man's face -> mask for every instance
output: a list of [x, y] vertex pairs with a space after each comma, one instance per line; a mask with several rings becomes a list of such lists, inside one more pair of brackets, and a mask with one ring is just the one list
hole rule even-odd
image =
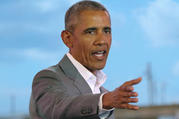
[[103, 69], [106, 63], [107, 57], [110, 49], [111, 43], [111, 27], [110, 18], [107, 12], [103, 11], [99, 11], [87, 10], [82, 12], [81, 12], [78, 18], [78, 22], [75, 26], [74, 30], [72, 34], [72, 39], [73, 43], [71, 49], [70, 47], [70, 52], [74, 58], [89, 70], [92, 72], [93, 72], [96, 70]]

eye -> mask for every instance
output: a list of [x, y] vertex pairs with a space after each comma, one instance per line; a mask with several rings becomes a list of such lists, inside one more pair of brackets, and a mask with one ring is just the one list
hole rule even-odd
[[84, 31], [85, 34], [92, 35], [96, 34], [97, 30], [98, 29], [91, 27], [93, 28], [89, 28]]
[[92, 34], [91, 35], [95, 34], [95, 31], [94, 30], [90, 30], [85, 32], [88, 34]]
[[111, 34], [111, 29], [109, 28], [105, 28], [104, 31], [104, 33], [109, 34]]

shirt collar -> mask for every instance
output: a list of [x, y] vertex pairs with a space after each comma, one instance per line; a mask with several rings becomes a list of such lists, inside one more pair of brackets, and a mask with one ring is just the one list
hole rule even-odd
[[70, 53], [65, 54], [67, 55], [67, 56], [75, 67], [85, 80], [87, 82], [91, 89], [93, 91], [95, 87], [96, 87], [100, 88], [104, 83], [106, 81], [107, 77], [101, 70], [96, 70], [94, 74], [92, 73], [86, 68], [75, 59], [73, 57]]

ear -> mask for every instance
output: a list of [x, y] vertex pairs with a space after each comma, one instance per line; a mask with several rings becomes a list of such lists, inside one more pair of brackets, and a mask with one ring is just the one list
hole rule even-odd
[[61, 32], [61, 37], [65, 45], [70, 49], [73, 47], [72, 36], [72, 35], [69, 31], [65, 30]]

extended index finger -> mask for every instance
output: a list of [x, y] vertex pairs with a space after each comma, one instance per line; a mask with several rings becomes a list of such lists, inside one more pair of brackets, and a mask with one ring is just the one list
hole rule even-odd
[[125, 82], [123, 85], [124, 86], [131, 86], [139, 83], [140, 81], [141, 83], [142, 77], [139, 77], [139, 78]]

